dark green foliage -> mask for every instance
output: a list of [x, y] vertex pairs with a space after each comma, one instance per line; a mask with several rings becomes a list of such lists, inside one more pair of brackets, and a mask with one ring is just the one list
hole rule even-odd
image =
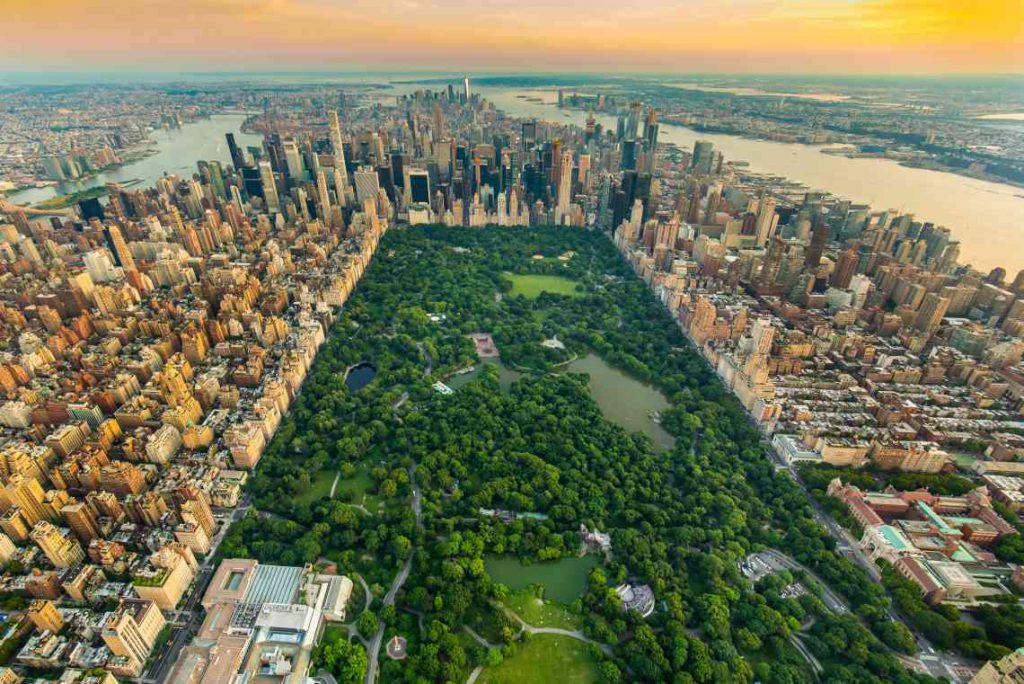
[[366, 651], [359, 643], [351, 643], [340, 634], [335, 633], [329, 637], [325, 636], [314, 652], [314, 662], [334, 675], [339, 684], [357, 684], [363, 681], [368, 662]]
[[[300, 562], [323, 555], [385, 588], [405, 558], [412, 558], [412, 573], [396, 600], [399, 608], [423, 613], [422, 629], [401, 668], [389, 668], [389, 682], [464, 681], [472, 665], [485, 659], [463, 632], [466, 623], [495, 643], [512, 641], [518, 626], [499, 608], [503, 590], [485, 574], [486, 554], [512, 554], [531, 562], [576, 554], [580, 522], [612, 533], [615, 560], [594, 570], [580, 603], [586, 635], [614, 647], [614, 661], [601, 664], [602, 678], [610, 682], [787, 682], [809, 679], [809, 670], [790, 637], [814, 616], [821, 643], [829, 643], [829, 630], [842, 628], [843, 644], [828, 655], [837, 668], [849, 667], [859, 682], [928, 680], [905, 672], [877, 639], [898, 650], [911, 650], [905, 632], [888, 622], [885, 591], [834, 551], [834, 542], [813, 519], [807, 497], [791, 479], [774, 471], [758, 433], [651, 293], [629, 270], [604, 235], [569, 229], [453, 229], [431, 227], [390, 231], [334, 328], [288, 417], [268, 449], [251, 487], [258, 507], [279, 517], [249, 518], [232, 530], [223, 551], [278, 562]], [[554, 364], [589, 350], [667, 394], [674, 407], [663, 415], [663, 426], [677, 437], [675, 449], [657, 455], [647, 437], [629, 433], [604, 419], [582, 376], [546, 373]], [[793, 555], [848, 598], [856, 614], [834, 619], [816, 598], [781, 599], [773, 581], [754, 588], [738, 573], [737, 560], [768, 545]], [[365, 515], [338, 498], [297, 505], [294, 499], [325, 466], [353, 474], [353, 464], [369, 467], [382, 508]], [[507, 366], [533, 371], [502, 393], [493, 367], [449, 397], [431, 390], [433, 381], [476, 360], [467, 332], [491, 331]], [[579, 283], [578, 296], [509, 297], [506, 272], [564, 275]], [[631, 576], [652, 585], [659, 608], [647, 621], [622, 611], [611, 587]], [[379, 375], [354, 396], [342, 381], [345, 368], [361, 361], [373, 362]], [[507, 525], [478, 514], [481, 507], [546, 514], [547, 519], [519, 519]], [[423, 528], [417, 527], [408, 503], [411, 490], [408, 469], [412, 463], [422, 496]], [[567, 262], [530, 259], [534, 253], [552, 257], [571, 250], [577, 254]], [[539, 342], [556, 334], [568, 349], [546, 349]], [[398, 409], [392, 408], [404, 391], [410, 398]], [[430, 322], [429, 314], [445, 314], [444, 322]], [[433, 373], [424, 376], [426, 353]]]

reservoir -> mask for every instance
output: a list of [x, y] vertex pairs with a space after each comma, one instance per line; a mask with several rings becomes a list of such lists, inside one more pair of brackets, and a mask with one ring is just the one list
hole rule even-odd
[[567, 365], [564, 370], [575, 373], [585, 373], [589, 375], [588, 387], [592, 396], [607, 419], [631, 432], [642, 432], [651, 439], [657, 452], [664, 451], [673, 447], [675, 438], [652, 418], [653, 414], [666, 410], [671, 406], [666, 397], [654, 387], [639, 381], [623, 371], [610, 365], [596, 354], [588, 354]]
[[246, 119], [245, 113], [215, 115], [186, 124], [178, 128], [162, 128], [151, 131], [149, 135], [155, 142], [156, 153], [140, 160], [107, 170], [97, 175], [78, 181], [72, 181], [41, 188], [31, 188], [5, 196], [13, 203], [25, 205], [37, 203], [55, 196], [79, 191], [113, 182], [126, 183], [137, 179], [141, 180], [139, 188], [149, 187], [164, 175], [178, 175], [188, 179], [197, 169], [196, 163], [201, 160], [214, 161], [230, 164], [231, 160], [225, 136], [229, 132], [234, 133], [237, 144], [244, 150], [249, 146], [261, 146], [263, 136], [244, 133], [239, 130]]

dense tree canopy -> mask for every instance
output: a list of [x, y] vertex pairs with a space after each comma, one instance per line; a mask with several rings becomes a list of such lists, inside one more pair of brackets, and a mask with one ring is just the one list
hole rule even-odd
[[[587, 636], [613, 646], [614, 657], [600, 666], [607, 681], [668, 682], [795, 682], [811, 678], [810, 666], [793, 645], [797, 634], [822, 663], [829, 681], [910, 682], [928, 679], [902, 670], [891, 651], [911, 652], [915, 645], [903, 626], [888, 620], [886, 592], [834, 549], [834, 541], [814, 522], [806, 496], [791, 479], [774, 471], [759, 434], [643, 283], [632, 274], [604, 235], [562, 228], [469, 230], [430, 227], [391, 230], [338, 321], [250, 486], [261, 515], [237, 524], [223, 546], [225, 554], [251, 555], [275, 562], [303, 562], [325, 557], [382, 589], [407, 557], [413, 568], [396, 604], [421, 616], [422, 630], [403, 665], [383, 663], [388, 681], [464, 681], [470, 667], [487, 659], [485, 650], [467, 646], [461, 627], [468, 624], [497, 644], [511, 640], [516, 630], [498, 604], [505, 590], [486, 575], [484, 556], [508, 554], [535, 562], [577, 553], [579, 523], [611, 532], [613, 558], [593, 571], [579, 606]], [[663, 391], [672, 402], [661, 423], [677, 439], [674, 449], [658, 454], [648, 438], [607, 421], [589, 393], [585, 376], [548, 372], [573, 355], [590, 352]], [[736, 566], [747, 553], [767, 547], [778, 548], [797, 559], [850, 601], [852, 614], [833, 616], [813, 594], [820, 589], [811, 577], [773, 576], [752, 587]], [[485, 366], [480, 378], [448, 396], [435, 393], [430, 384], [477, 360], [467, 333], [492, 332], [505, 364], [525, 375], [505, 391], [493, 366]], [[353, 476], [357, 467], [366, 470], [374, 509], [327, 496], [306, 504], [300, 498], [324, 469]], [[512, 296], [507, 272], [558, 275], [577, 281], [577, 295]], [[622, 611], [611, 588], [628, 577], [652, 585], [659, 608], [647, 621]], [[345, 387], [344, 370], [366, 360], [378, 371], [371, 383], [354, 394]], [[505, 523], [478, 514], [481, 507], [542, 514]], [[409, 504], [412, 473], [422, 492], [423, 527], [417, 526]], [[784, 599], [782, 588], [792, 581], [804, 582], [813, 593]], [[543, 347], [540, 342], [556, 335], [566, 349]]]

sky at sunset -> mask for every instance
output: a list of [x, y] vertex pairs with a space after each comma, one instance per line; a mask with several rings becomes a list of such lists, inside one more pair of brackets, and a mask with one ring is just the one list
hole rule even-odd
[[390, 70], [595, 71], [855, 73], [1024, 73], [1024, 0], [1012, 0], [630, 0], [2, 0], [0, 18], [3, 28], [0, 71], [177, 70], [200, 71], [271, 70]]

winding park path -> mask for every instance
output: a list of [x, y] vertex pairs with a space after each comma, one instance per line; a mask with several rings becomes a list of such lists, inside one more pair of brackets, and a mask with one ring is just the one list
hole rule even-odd
[[[517, 638], [526, 633], [531, 635], [544, 634], [555, 635], [570, 638], [595, 646], [608, 656], [612, 656], [612, 646], [588, 638], [579, 630], [572, 630], [550, 627], [539, 627], [529, 624], [521, 616], [505, 606], [504, 611], [520, 625], [520, 631], [516, 634]], [[485, 648], [500, 648], [500, 645], [492, 644], [467, 625], [463, 625], [464, 631]], [[467, 679], [466, 684], [474, 684], [483, 671], [483, 666], [478, 666], [472, 670]]]
[[[379, 652], [386, 627], [386, 623], [381, 620], [377, 631], [367, 646], [368, 656], [368, 665], [364, 684], [375, 684], [378, 668]], [[409, 576], [414, 552], [411, 548], [408, 558], [394, 579], [382, 602], [384, 606], [393, 605], [397, 594]], [[421, 512], [421, 492], [415, 481], [416, 464], [411, 464], [408, 469], [412, 488], [412, 494], [411, 507], [414, 513], [417, 526], [422, 527]]]
[[[596, 646], [606, 655], [611, 656], [611, 646], [592, 639], [579, 630], [566, 630], [556, 627], [536, 627], [528, 623], [513, 610], [504, 607], [506, 613], [519, 624], [519, 632], [516, 636], [517, 638], [524, 633], [531, 635], [538, 634], [550, 634], [561, 637], [565, 637]], [[463, 625], [462, 629], [479, 644], [485, 648], [501, 648], [501, 644], [493, 644], [482, 637], [467, 625]], [[473, 684], [483, 672], [483, 666], [476, 666], [466, 680], [466, 684]]]
[[365, 599], [364, 610], [369, 608], [373, 600], [373, 595], [368, 585], [360, 573], [355, 575], [361, 585], [364, 591]]
[[477, 632], [467, 625], [463, 625], [464, 631], [485, 648], [500, 648], [500, 644], [492, 644]]
[[597, 647], [606, 655], [612, 655], [612, 650], [611, 646], [594, 640], [584, 635], [581, 630], [568, 630], [560, 628], [550, 627], [537, 627], [525, 622], [518, 614], [506, 607], [504, 611], [521, 625], [521, 633], [525, 632], [532, 635], [539, 634], [547, 634], [565, 636]]

